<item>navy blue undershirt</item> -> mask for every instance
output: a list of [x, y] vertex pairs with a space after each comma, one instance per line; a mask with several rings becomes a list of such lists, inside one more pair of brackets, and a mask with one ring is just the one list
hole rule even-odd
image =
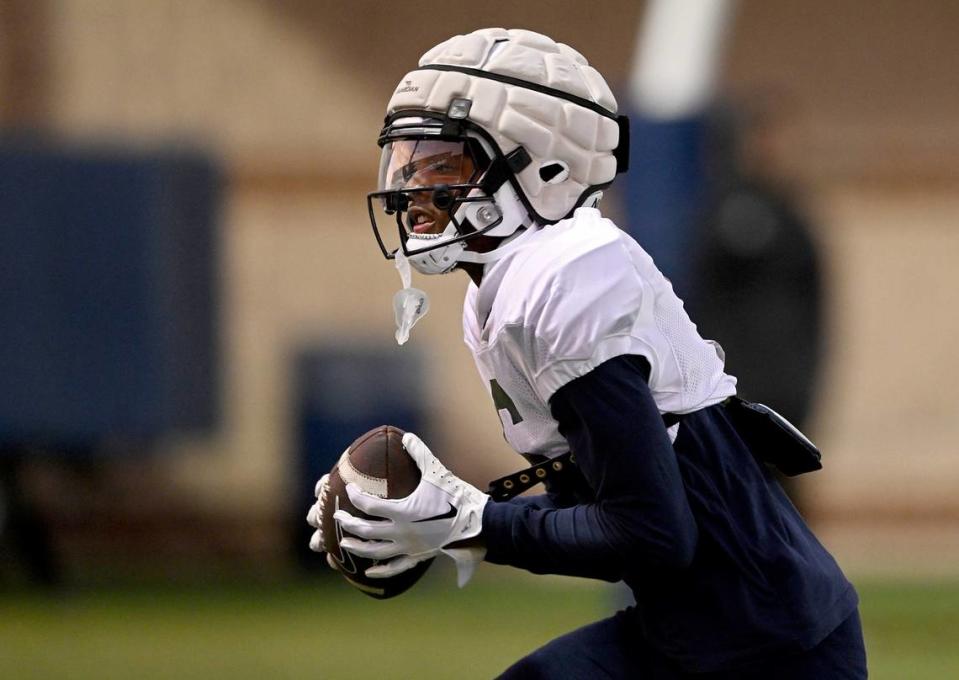
[[551, 411], [576, 458], [577, 473], [549, 488], [549, 493], [486, 506], [483, 521], [488, 561], [522, 568], [530, 571], [626, 581], [637, 599], [638, 634], [690, 671], [722, 670], [738, 664], [814, 647], [852, 613], [858, 597], [828, 552], [818, 542], [766, 467], [754, 458], [719, 404], [685, 416], [673, 445], [647, 385], [648, 365], [642, 357], [620, 356], [559, 389], [550, 400]]

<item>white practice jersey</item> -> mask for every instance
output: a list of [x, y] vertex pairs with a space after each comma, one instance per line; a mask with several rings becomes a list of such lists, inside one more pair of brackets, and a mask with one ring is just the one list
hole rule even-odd
[[629, 236], [593, 208], [579, 208], [570, 219], [522, 234], [506, 256], [488, 266], [480, 287], [470, 284], [464, 306], [465, 340], [501, 418], [507, 442], [519, 453], [553, 456], [567, 452], [568, 446], [549, 410], [549, 399], [558, 389], [610, 359], [622, 355], [643, 355], [652, 367], [648, 385], [661, 413], [688, 413], [719, 402], [735, 394], [736, 379], [725, 373], [722, 351], [716, 343], [701, 338], [668, 281], [656, 267], [649, 255]]

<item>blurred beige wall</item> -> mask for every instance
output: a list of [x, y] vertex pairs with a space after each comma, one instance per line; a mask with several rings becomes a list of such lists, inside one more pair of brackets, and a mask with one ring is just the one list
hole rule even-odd
[[[268, 514], [281, 510], [294, 456], [291, 355], [306, 344], [348, 339], [368, 343], [392, 343], [390, 298], [399, 280], [370, 237], [363, 197], [372, 186], [378, 154], [374, 140], [388, 93], [421, 52], [446, 35], [484, 25], [521, 26], [543, 31], [580, 49], [616, 83], [624, 78], [641, 6], [621, 0], [597, 6], [584, 3], [403, 3], [401, 13], [380, 2], [332, 2], [44, 0], [49, 70], [43, 127], [70, 137], [123, 139], [135, 144], [187, 140], [207, 146], [226, 161], [231, 179], [223, 227], [225, 419], [215, 437], [168, 441], [170, 480], [199, 503], [221, 510]], [[816, 415], [828, 467], [810, 485], [819, 512], [836, 515], [895, 511], [959, 515], [959, 502], [949, 490], [959, 487], [959, 362], [952, 356], [959, 329], [953, 298], [959, 278], [959, 88], [957, 83], [959, 4], [947, 1], [742, 2], [725, 80], [733, 93], [769, 88], [784, 92], [796, 110], [784, 160], [808, 198], [830, 266], [831, 354]], [[430, 358], [429, 397], [440, 431], [436, 449], [477, 483], [520, 463], [506, 450], [497, 420], [461, 342], [459, 308], [466, 277], [454, 276], [421, 282], [433, 297], [433, 312], [415, 331], [413, 342]]]
[[959, 518], [959, 502], [954, 491], [959, 487], [959, 360], [956, 355], [959, 327], [956, 299], [959, 287], [959, 193], [952, 191], [892, 191], [886, 188], [838, 187], [821, 193], [817, 201], [824, 228], [820, 235], [826, 254], [831, 286], [829, 354], [819, 392], [816, 433], [827, 456], [827, 470], [810, 481], [808, 488], [817, 513], [862, 518]]
[[803, 2], [742, 0], [728, 57], [727, 80], [733, 91], [744, 93], [759, 88], [784, 94], [799, 125], [790, 147], [792, 166], [806, 183], [847, 183], [866, 178], [888, 180], [893, 183], [955, 190], [959, 176], [959, 72], [959, 42], [954, 39], [959, 20], [959, 3], [948, 0], [913, 2], [906, 0], [807, 0]]

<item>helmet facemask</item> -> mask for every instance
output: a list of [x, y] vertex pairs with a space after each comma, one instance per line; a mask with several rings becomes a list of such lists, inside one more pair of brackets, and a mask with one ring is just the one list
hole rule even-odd
[[489, 232], [502, 222], [502, 211], [497, 209], [494, 197], [486, 193], [482, 180], [491, 164], [490, 155], [478, 138], [467, 135], [443, 136], [442, 120], [409, 118], [387, 126], [380, 138], [382, 153], [377, 191], [368, 194], [368, 207], [375, 236], [385, 257], [392, 260], [400, 249], [415, 268], [423, 273], [446, 273], [456, 265], [469, 240]]
[[[460, 175], [461, 187], [432, 185], [431, 203], [434, 208], [450, 204], [444, 230], [414, 228], [427, 220], [420, 210], [412, 211], [413, 224], [403, 220], [411, 205], [410, 189], [382, 177], [378, 191], [370, 195], [370, 214], [379, 245], [388, 259], [399, 253], [409, 256], [411, 264], [424, 273], [445, 273], [461, 262], [486, 264], [502, 258], [524, 228], [534, 224], [544, 226], [567, 219], [581, 206], [594, 206], [604, 190], [628, 164], [628, 126], [605, 79], [575, 49], [529, 30], [490, 28], [452, 37], [428, 51], [401, 81], [387, 104], [387, 117], [379, 141], [381, 147], [397, 139], [452, 141], [475, 140], [490, 162], [485, 174], [469, 179]], [[482, 233], [501, 240], [494, 244], [470, 240]], [[383, 235], [395, 233], [399, 236], [387, 246]], [[377, 214], [393, 218], [388, 230]]]

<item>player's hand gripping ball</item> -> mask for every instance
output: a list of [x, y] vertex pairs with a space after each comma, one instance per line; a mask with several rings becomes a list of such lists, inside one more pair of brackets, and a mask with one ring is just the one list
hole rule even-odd
[[319, 529], [310, 546], [315, 550], [327, 552], [327, 560], [350, 584], [371, 597], [385, 599], [401, 594], [418, 581], [432, 563], [432, 559], [421, 562], [409, 569], [389, 578], [371, 578], [365, 575], [367, 568], [379, 564], [377, 560], [356, 556], [340, 547], [340, 540], [350, 533], [344, 533], [333, 517], [335, 512], [342, 509], [357, 517], [368, 519], [378, 519], [363, 513], [351, 503], [345, 487], [349, 483], [354, 483], [367, 493], [383, 498], [397, 499], [409, 496], [418, 486], [421, 476], [420, 470], [402, 445], [403, 431], [391, 426], [381, 426], [362, 435], [348, 447], [330, 473], [320, 480], [316, 489], [317, 499], [308, 516], [308, 522]]

